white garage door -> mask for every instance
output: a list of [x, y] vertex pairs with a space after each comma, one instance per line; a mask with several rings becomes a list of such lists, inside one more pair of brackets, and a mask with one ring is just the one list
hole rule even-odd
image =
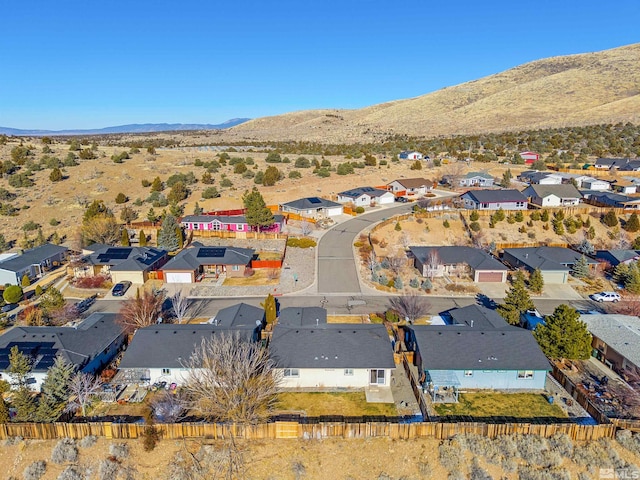
[[327, 216], [332, 216], [341, 215], [343, 212], [343, 208], [341, 207], [332, 207], [327, 209]]
[[192, 274], [188, 272], [165, 272], [165, 281], [168, 283], [192, 283]]

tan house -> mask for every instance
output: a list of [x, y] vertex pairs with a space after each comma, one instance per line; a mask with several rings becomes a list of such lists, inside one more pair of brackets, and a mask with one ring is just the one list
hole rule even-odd
[[430, 192], [434, 185], [432, 181], [422, 178], [411, 178], [409, 179], [398, 179], [387, 184], [387, 188], [397, 196], [400, 195], [415, 196], [424, 195], [429, 192]]
[[253, 249], [230, 247], [209, 247], [194, 243], [191, 247], [184, 249], [179, 253], [163, 267], [163, 275], [166, 283], [194, 283], [207, 276], [217, 278], [224, 273], [228, 277], [242, 277], [250, 266], [255, 253]]
[[160, 269], [168, 261], [168, 251], [151, 247], [117, 247], [105, 245], [99, 245], [95, 247], [87, 247], [87, 251], [95, 250], [81, 259], [73, 266], [73, 274], [76, 278], [103, 275], [111, 278], [114, 283], [128, 281], [138, 284], [144, 284], [149, 278], [151, 273]]

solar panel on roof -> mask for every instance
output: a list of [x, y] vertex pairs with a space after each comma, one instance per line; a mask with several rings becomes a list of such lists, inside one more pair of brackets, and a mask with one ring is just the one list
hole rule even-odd
[[309, 202], [313, 204], [319, 204], [323, 202], [317, 197], [311, 197], [307, 199], [309, 200]]
[[200, 248], [197, 255], [197, 258], [208, 257], [224, 257], [226, 248], [214, 247], [207, 247], [203, 248]]

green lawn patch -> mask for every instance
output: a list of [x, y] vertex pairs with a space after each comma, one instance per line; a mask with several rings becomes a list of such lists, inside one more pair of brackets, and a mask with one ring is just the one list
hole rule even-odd
[[278, 399], [277, 410], [284, 411], [304, 411], [307, 416], [334, 415], [354, 416], [371, 415], [378, 415], [397, 416], [395, 404], [371, 403], [366, 403], [366, 397], [364, 392], [348, 392], [346, 393], [338, 392], [308, 393], [288, 392], [278, 394]]
[[506, 416], [523, 418], [546, 417], [566, 418], [564, 411], [557, 405], [549, 403], [545, 395], [530, 393], [515, 393], [511, 394], [493, 393], [468, 393], [460, 395], [458, 404], [434, 404], [437, 413], [442, 416], [453, 415], [461, 415], [478, 417], [501, 416]]

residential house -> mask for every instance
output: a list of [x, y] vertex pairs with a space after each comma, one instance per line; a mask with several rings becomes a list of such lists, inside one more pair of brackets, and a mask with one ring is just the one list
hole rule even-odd
[[421, 196], [430, 192], [434, 186], [432, 181], [422, 178], [410, 178], [406, 179], [398, 179], [387, 184], [387, 188], [397, 196], [403, 195], [410, 196]]
[[584, 322], [592, 336], [593, 356], [624, 377], [630, 376], [636, 379], [640, 374], [640, 318], [636, 316], [612, 314], [589, 314], [581, 315], [580, 320]]
[[637, 262], [640, 258], [640, 250], [610, 249], [612, 250], [597, 250], [595, 253], [595, 258], [600, 261], [608, 263], [612, 268], [622, 263], [627, 264]]
[[419, 152], [413, 151], [403, 151], [398, 154], [398, 158], [401, 160], [421, 160], [423, 159], [423, 155]]
[[290, 327], [309, 327], [323, 325], [327, 323], [327, 313], [326, 309], [318, 307], [288, 307], [281, 310], [277, 321], [278, 325]]
[[456, 399], [459, 389], [526, 390], [544, 390], [547, 372], [551, 369], [549, 361], [542, 352], [530, 331], [509, 325], [494, 311], [475, 305], [448, 312], [451, 316], [457, 319], [454, 324], [444, 325], [412, 326], [407, 330], [405, 342], [417, 352], [415, 362], [421, 372], [424, 386], [430, 393], [434, 401], [442, 401], [443, 397], [453, 395]]
[[610, 181], [611, 188], [614, 192], [624, 194], [635, 194], [637, 191], [637, 185], [633, 182], [629, 180], [625, 179], [617, 179], [611, 182]]
[[589, 178], [585, 179], [582, 179], [580, 188], [597, 191], [603, 191], [610, 190], [611, 186], [609, 182], [605, 180], [594, 178]]
[[222, 247], [211, 247], [203, 246], [196, 242], [189, 247], [182, 250], [163, 266], [162, 270], [165, 283], [193, 283], [200, 280], [206, 276], [218, 277], [223, 274], [229, 277], [240, 277], [244, 276], [246, 269], [250, 267], [255, 254], [254, 249], [241, 248], [228, 246]]
[[[505, 263], [515, 269], [524, 268], [531, 273], [536, 269], [540, 270], [545, 284], [566, 284], [573, 265], [584, 255], [568, 248], [542, 246], [540, 247], [510, 248], [505, 249], [502, 258]], [[592, 270], [600, 263], [599, 262], [585, 256], [587, 263]]]
[[624, 171], [640, 171], [640, 160], [629, 160], [626, 164], [622, 166], [619, 170]]
[[286, 203], [280, 205], [281, 211], [287, 213], [287, 212], [297, 214], [304, 217], [319, 218], [338, 216], [343, 214], [343, 207], [341, 204], [325, 199], [317, 197], [306, 197]]
[[168, 252], [162, 249], [151, 247], [116, 247], [108, 246], [97, 246], [94, 251], [74, 264], [73, 271], [75, 278], [82, 277], [100, 275], [110, 276], [113, 282], [128, 281], [138, 284], [144, 284], [150, 277], [152, 272], [158, 271], [169, 260]]
[[451, 185], [457, 187], [457, 186], [464, 187], [490, 187], [494, 186], [495, 177], [483, 172], [470, 172], [460, 178], [455, 176], [447, 175], [443, 177], [446, 182]]
[[423, 277], [454, 277], [460, 275], [468, 275], [476, 282], [506, 282], [508, 268], [488, 253], [482, 250], [466, 246], [410, 246], [409, 250], [414, 258], [414, 265]]
[[620, 169], [629, 163], [629, 158], [599, 158], [595, 161], [594, 166], [596, 169], [607, 170], [616, 170]]
[[620, 208], [634, 210], [640, 210], [640, 198], [634, 197], [630, 197], [626, 195], [609, 192], [582, 192], [589, 203], [596, 205], [615, 208]]
[[320, 324], [316, 326], [289, 326], [279, 323], [274, 328], [269, 347], [271, 356], [282, 373], [282, 388], [309, 388], [323, 390], [350, 388], [356, 389], [369, 388], [390, 388], [391, 374], [395, 366], [391, 341], [385, 326], [373, 324]]
[[461, 196], [465, 208], [469, 209], [486, 210], [525, 210], [528, 208], [527, 199], [522, 193], [514, 189], [507, 189], [503, 190], [479, 190], [469, 191]]
[[534, 153], [536, 152], [527, 151], [525, 152], [521, 152], [519, 153], [520, 157], [524, 160], [525, 164], [529, 165], [534, 163], [535, 162], [540, 159], [540, 154]]
[[377, 205], [390, 204], [394, 203], [395, 197], [393, 193], [387, 190], [378, 189], [370, 187], [360, 187], [338, 193], [337, 200], [340, 204], [351, 203], [357, 207], [360, 206], [365, 207]]
[[550, 185], [558, 185], [563, 183], [564, 178], [560, 175], [548, 172], [530, 171], [526, 171], [521, 173], [518, 177], [521, 181], [526, 182], [531, 184]]
[[8, 374], [10, 350], [15, 346], [32, 360], [32, 371], [30, 377], [30, 386], [34, 391], [39, 391], [50, 367], [54, 364], [55, 358], [59, 355], [78, 371], [93, 374], [99, 373], [115, 356], [124, 344], [125, 334], [123, 327], [116, 321], [118, 314], [95, 312], [75, 326], [33, 326], [27, 327], [17, 326], [10, 329], [0, 336], [0, 377], [7, 380]]
[[[248, 224], [245, 215], [188, 215], [181, 219], [180, 224], [188, 231], [220, 231], [243, 232], [249, 232], [255, 229]], [[286, 223], [283, 215], [278, 214], [274, 216], [274, 223], [269, 226], [260, 228], [260, 232], [280, 233], [284, 228]]]
[[22, 279], [25, 275], [32, 281], [41, 277], [48, 271], [58, 266], [67, 259], [68, 252], [68, 248], [48, 243], [39, 246], [25, 251], [21, 254], [13, 254], [4, 257], [0, 264], [0, 285], [21, 285]]
[[531, 185], [522, 192], [524, 196], [528, 197], [530, 202], [541, 207], [564, 207], [575, 206], [579, 204], [582, 196], [575, 186], [571, 184], [560, 184], [548, 185], [538, 184], [536, 185]]

